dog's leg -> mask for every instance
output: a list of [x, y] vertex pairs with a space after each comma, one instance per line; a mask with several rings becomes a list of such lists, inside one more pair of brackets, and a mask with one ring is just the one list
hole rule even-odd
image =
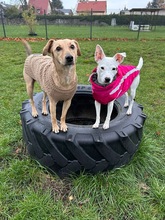
[[57, 123], [56, 114], [56, 108], [57, 102], [55, 102], [55, 100], [51, 97], [49, 97], [50, 109], [51, 118], [52, 126], [52, 131], [55, 133], [59, 133], [59, 127]]
[[108, 102], [107, 110], [107, 114], [106, 119], [103, 126], [103, 129], [108, 129], [109, 128], [109, 124], [112, 112], [114, 104], [114, 101], [113, 101], [109, 103]]
[[130, 88], [130, 95], [131, 99], [130, 102], [129, 107], [126, 114], [129, 115], [133, 114], [132, 113], [132, 109], [134, 101], [136, 94], [136, 90], [139, 84], [140, 80], [140, 76], [138, 75], [134, 80]]
[[124, 106], [125, 108], [129, 106], [128, 97], [128, 93], [126, 91], [125, 96], [125, 101]]
[[130, 102], [129, 107], [126, 114], [129, 115], [133, 114], [132, 113], [132, 109], [135, 97], [136, 93], [136, 90], [135, 89], [131, 89], [130, 94], [131, 99]]
[[46, 106], [46, 99], [47, 95], [44, 91], [43, 93], [43, 97], [42, 104], [42, 114], [44, 115], [48, 115], [47, 109]]
[[28, 96], [29, 96], [32, 109], [32, 115], [33, 117], [37, 117], [38, 116], [38, 112], [37, 111], [34, 103], [33, 96], [34, 82], [35, 82], [31, 77], [26, 74], [24, 74], [24, 78], [26, 83], [26, 87]]
[[100, 116], [101, 104], [99, 102], [95, 101], [96, 117], [96, 120], [94, 125], [92, 127], [94, 128], [98, 128], [100, 123]]
[[68, 101], [64, 101], [62, 111], [61, 119], [60, 123], [61, 121], [61, 126], [60, 130], [64, 132], [66, 132], [68, 128], [67, 129], [66, 120], [66, 115], [71, 103], [71, 100], [66, 100]]

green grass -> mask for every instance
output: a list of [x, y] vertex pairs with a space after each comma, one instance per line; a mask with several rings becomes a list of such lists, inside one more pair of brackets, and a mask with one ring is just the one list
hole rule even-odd
[[[47, 26], [48, 38], [90, 38], [90, 26], [73, 26], [53, 25], [49, 25]], [[92, 38], [122, 38], [137, 39], [137, 32], [135, 31], [130, 31], [128, 27], [126, 26], [121, 26], [123, 27], [117, 26], [116, 27], [108, 26], [104, 27], [100, 26], [93, 26], [92, 29]], [[20, 37], [24, 38], [28, 36], [29, 31], [27, 26], [25, 25], [6, 25], [5, 28], [7, 37]], [[165, 30], [165, 26], [160, 26], [162, 27], [156, 26], [156, 30], [143, 32], [140, 32], [140, 39], [146, 38], [149, 39], [163, 39], [164, 37]], [[45, 38], [46, 34], [45, 27], [41, 25], [37, 25], [36, 28], [37, 38]], [[0, 26], [0, 37], [4, 37], [2, 26]]]
[[[21, 42], [11, 41], [0, 41], [0, 113], [0, 219], [5, 220], [80, 220], [165, 220], [165, 171], [164, 167], [165, 161], [165, 85], [164, 81], [165, 73], [164, 65], [165, 57], [164, 49], [165, 47], [165, 39], [162, 35], [162, 31], [158, 32], [149, 32], [145, 33], [147, 41], [125, 41], [121, 40], [111, 41], [100, 40], [90, 41], [79, 40], [82, 56], [78, 58], [77, 67], [77, 72], [80, 84], [89, 84], [88, 77], [91, 72], [96, 65], [93, 56], [96, 44], [98, 43], [103, 47], [106, 54], [111, 56], [118, 51], [128, 53], [124, 63], [136, 65], [140, 56], [143, 56], [144, 61], [144, 65], [141, 71], [141, 81], [137, 91], [136, 101], [144, 106], [144, 112], [147, 116], [143, 132], [143, 139], [138, 151], [130, 163], [126, 166], [116, 170], [91, 176], [83, 173], [76, 178], [72, 177], [69, 179], [61, 180], [55, 175], [51, 175], [42, 167], [28, 156], [22, 139], [22, 131], [19, 114], [22, 102], [28, 98], [25, 88], [25, 84], [22, 76], [23, 64], [26, 56]], [[34, 52], [40, 52], [47, 41], [30, 42]], [[133, 33], [125, 31], [121, 28], [120, 36], [130, 38]], [[15, 37], [19, 30], [14, 32], [10, 37]], [[38, 86], [35, 91], [40, 91]], [[115, 29], [114, 32], [110, 35], [115, 35]], [[106, 32], [106, 28], [101, 29]], [[119, 33], [119, 27], [116, 33]], [[70, 37], [65, 35], [61, 37]], [[56, 31], [59, 27], [55, 27]]]

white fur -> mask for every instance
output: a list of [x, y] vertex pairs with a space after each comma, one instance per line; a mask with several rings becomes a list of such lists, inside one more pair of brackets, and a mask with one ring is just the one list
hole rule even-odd
[[[97, 69], [97, 79], [99, 83], [103, 85], [111, 83], [114, 79], [117, 73], [117, 68], [119, 64], [121, 64], [126, 56], [126, 53], [118, 53], [116, 54], [112, 57], [106, 57], [102, 48], [100, 45], [96, 45], [95, 56], [95, 60], [98, 64]], [[138, 75], [134, 80], [130, 88], [130, 96], [131, 100], [129, 105], [128, 98], [128, 93], [126, 93], [125, 102], [124, 107], [128, 107], [127, 114], [127, 115], [131, 115], [132, 113], [132, 109], [136, 93], [136, 90], [139, 84], [140, 80], [140, 75]], [[109, 128], [109, 124], [113, 108], [114, 102], [114, 101], [108, 103], [107, 108], [107, 115], [105, 121], [103, 125], [103, 129], [107, 129]], [[94, 126], [93, 124], [93, 128], [98, 128], [100, 123], [100, 116], [101, 104], [97, 101], [95, 99], [96, 116], [96, 120]], [[143, 65], [143, 61], [142, 56], [139, 60], [138, 66], [136, 67], [139, 71], [141, 69]]]

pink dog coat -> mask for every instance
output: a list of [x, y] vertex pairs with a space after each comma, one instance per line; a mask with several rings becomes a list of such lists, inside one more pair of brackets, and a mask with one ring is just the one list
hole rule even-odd
[[125, 65], [119, 65], [118, 67], [118, 71], [116, 77], [116, 78], [113, 82], [109, 84], [104, 86], [100, 84], [97, 83], [97, 68], [94, 69], [90, 77], [90, 82], [92, 86], [92, 90], [93, 96], [95, 100], [102, 104], [107, 104], [112, 101], [119, 98], [120, 97], [129, 90], [130, 87], [133, 81], [140, 72], [135, 66]]

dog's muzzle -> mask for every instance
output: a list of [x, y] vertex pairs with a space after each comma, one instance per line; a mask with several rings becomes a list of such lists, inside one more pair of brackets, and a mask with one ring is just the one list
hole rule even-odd
[[105, 83], [108, 84], [106, 83], [110, 83], [110, 78], [108, 77], [105, 78]]
[[67, 55], [65, 58], [66, 62], [66, 65], [72, 65], [74, 63], [73, 60], [73, 56], [71, 55]]

